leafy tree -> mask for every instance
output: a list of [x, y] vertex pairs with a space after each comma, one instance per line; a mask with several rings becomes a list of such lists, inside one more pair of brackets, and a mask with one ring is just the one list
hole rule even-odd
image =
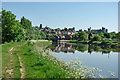
[[78, 34], [73, 34], [72, 37], [75, 41], [76, 40], [79, 38]]
[[19, 22], [20, 21], [16, 20], [16, 16], [14, 14], [13, 15], [11, 11], [2, 10], [2, 39], [3, 43], [6, 42], [10, 42], [11, 40], [15, 41], [19, 41], [23, 39], [24, 39], [25, 35], [25, 34], [24, 30], [22, 26]]
[[98, 35], [96, 35], [93, 37], [93, 41], [100, 41], [101, 39], [102, 38]]
[[87, 33], [86, 33], [82, 31], [83, 32], [79, 32], [78, 34], [79, 38], [78, 37], [79, 41], [82, 41], [85, 40], [83, 41], [87, 40]]
[[21, 18], [21, 22], [20, 22], [24, 29], [31, 29], [32, 28], [32, 24], [30, 20], [26, 19], [24, 16]]
[[85, 29], [84, 32], [88, 33], [87, 29], [86, 31]]
[[46, 30], [44, 29], [48, 30], [51, 30], [51, 28], [47, 26], [43, 29]]
[[89, 41], [90, 39], [91, 41], [92, 33], [89, 33], [88, 37]]
[[98, 32], [96, 31], [92, 31], [93, 34], [98, 34]]
[[73, 35], [72, 34], [73, 39], [81, 41], [86, 40], [87, 40], [87, 33], [86, 33], [82, 31], [82, 32], [77, 33]]
[[34, 29], [39, 30], [39, 27], [37, 26], [34, 27], [36, 28]]
[[50, 35], [49, 38], [50, 40], [54, 40], [55, 39], [55, 35], [53, 34], [54, 35]]
[[65, 28], [64, 27], [64, 31], [67, 31], [69, 29]]
[[46, 33], [45, 33], [41, 31], [37, 30], [33, 27], [32, 29], [27, 29], [26, 32], [26, 39], [31, 40], [31, 39], [36, 40], [46, 39]]
[[119, 39], [120, 39], [120, 33], [119, 31], [116, 35], [116, 38]]
[[112, 39], [115, 38], [116, 38], [116, 33], [115, 32], [111, 32], [110, 35]]
[[100, 38], [105, 38], [104, 33], [102, 32], [98, 35], [102, 37]]

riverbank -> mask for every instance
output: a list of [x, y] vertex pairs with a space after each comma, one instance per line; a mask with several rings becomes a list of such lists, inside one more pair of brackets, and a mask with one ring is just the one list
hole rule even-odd
[[46, 47], [52, 43], [48, 41], [36, 42], [36, 43], [29, 41], [25, 42], [13, 42], [5, 44], [2, 44], [3, 51], [2, 52], [2, 73], [3, 73], [2, 77], [5, 78], [64, 78], [68, 76], [68, 75], [65, 70], [66, 68], [66, 66], [62, 63], [58, 61], [54, 60], [56, 59], [54, 58], [48, 54], [51, 51]]
[[[51, 41], [26, 41], [22, 42], [12, 42], [4, 44], [2, 44], [2, 74], [2, 78], [87, 78], [94, 77], [94, 75], [91, 75], [91, 73], [93, 74], [94, 71], [98, 69], [95, 68], [89, 68], [85, 66], [83, 66], [81, 62], [76, 60], [66, 64], [59, 60], [58, 60], [50, 54], [52, 52], [50, 48], [48, 47], [53, 44], [52, 43]], [[80, 67], [75, 67], [78, 66]]]

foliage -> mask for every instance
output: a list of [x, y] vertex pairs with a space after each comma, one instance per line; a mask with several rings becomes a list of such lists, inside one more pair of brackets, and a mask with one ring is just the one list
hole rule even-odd
[[43, 29], [46, 30], [51, 30], [51, 28], [47, 26]]
[[115, 32], [111, 32], [110, 34], [112, 39], [115, 38], [116, 38], [116, 33]]
[[104, 33], [105, 38], [111, 38], [111, 37], [110, 33]]
[[2, 10], [2, 39], [3, 43], [6, 42], [10, 42], [11, 40], [15, 41], [19, 41], [23, 39], [24, 39], [25, 34], [24, 30], [22, 26], [19, 22], [20, 21], [16, 20], [16, 16], [14, 14], [13, 15], [11, 11]]
[[32, 28], [32, 24], [30, 20], [26, 19], [24, 16], [21, 18], [21, 22], [20, 22], [24, 29], [31, 29]]
[[120, 33], [119, 31], [116, 35], [116, 38], [119, 39], [120, 39]]
[[26, 33], [26, 39], [31, 40], [31, 39], [35, 40], [46, 39], [46, 34], [44, 32], [37, 30], [34, 29], [36, 28], [32, 28], [30, 29], [25, 29]]
[[55, 38], [55, 34], [51, 35], [49, 35], [49, 40], [54, 40]]
[[87, 33], [86, 33], [82, 31], [83, 32], [80, 32], [76, 34], [72, 35], [73, 39], [81, 41], [83, 41], [87, 40]]
[[96, 34], [93, 38], [93, 41], [100, 41], [102, 39], [101, 36], [97, 35]]

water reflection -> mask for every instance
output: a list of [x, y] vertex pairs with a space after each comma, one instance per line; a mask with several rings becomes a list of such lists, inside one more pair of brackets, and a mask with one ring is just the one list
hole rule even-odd
[[72, 47], [72, 45], [64, 43], [57, 43], [59, 44], [53, 43], [50, 48], [52, 48], [50, 49], [54, 52], [60, 53], [59, 52], [69, 53], [67, 52], [74, 53], [75, 53], [75, 51]]
[[[48, 47], [53, 51], [52, 54], [54, 56], [59, 60], [59, 59], [63, 61], [64, 62], [68, 62], [75, 58], [79, 58], [77, 59], [82, 62], [84, 66], [85, 65], [89, 67], [93, 67], [98, 68], [102, 70], [101, 74], [104, 75], [106, 75], [106, 78], [110, 78], [109, 76], [111, 75], [107, 72], [111, 71], [115, 73], [115, 77], [114, 75], [115, 79], [118, 75], [118, 65], [117, 67], [118, 63], [118, 60], [117, 53], [120, 52], [120, 49], [114, 48], [110, 48], [105, 46], [101, 46], [88, 44], [76, 44], [60, 43], [54, 43], [50, 46]], [[69, 54], [69, 53], [73, 53], [74, 54]], [[66, 53], [68, 54], [65, 54]]]
[[57, 43], [52, 43], [52, 46], [51, 44], [50, 48], [53, 52], [57, 52], [57, 53], [61, 52], [68, 53], [75, 53], [75, 50], [82, 52], [85, 52], [86, 51], [91, 54], [93, 52], [101, 52], [102, 54], [106, 54], [112, 52], [110, 51], [117, 52], [120, 50], [116, 49], [111, 49], [107, 47], [100, 46], [88, 44], [71, 44], [63, 43], [59, 43], [55, 44]]

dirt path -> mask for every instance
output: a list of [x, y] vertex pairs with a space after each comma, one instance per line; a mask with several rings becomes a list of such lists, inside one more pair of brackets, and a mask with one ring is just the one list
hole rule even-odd
[[24, 78], [25, 74], [25, 69], [23, 65], [21, 57], [18, 55], [19, 60], [21, 68], [20, 69], [21, 74], [21, 78]]
[[15, 48], [13, 47], [9, 49], [9, 51], [12, 55], [12, 52], [11, 51]]
[[39, 42], [46, 41], [47, 42], [49, 40], [29, 40], [32, 42]]
[[[20, 64], [21, 68], [20, 67], [21, 78], [24, 78], [25, 74], [25, 69], [23, 65], [22, 60], [20, 56], [20, 55], [17, 54]], [[12, 55], [13, 53], [12, 52], [15, 48], [16, 47], [20, 47], [25, 44], [27, 43], [25, 42], [24, 44], [20, 45], [18, 45], [9, 49], [10, 54]], [[6, 70], [7, 73], [11, 74], [13, 71], [14, 70]]]

